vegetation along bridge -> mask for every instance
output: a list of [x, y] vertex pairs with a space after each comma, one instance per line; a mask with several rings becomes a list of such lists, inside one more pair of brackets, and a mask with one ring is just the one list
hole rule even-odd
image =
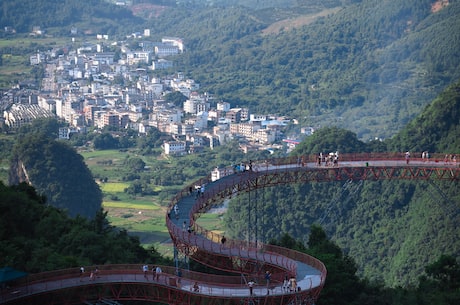
[[[176, 266], [162, 266], [162, 274], [154, 278], [151, 272], [145, 277], [140, 265], [100, 265], [98, 277], [90, 281], [88, 277], [81, 278], [77, 268], [30, 275], [20, 280], [14, 288], [1, 294], [0, 304], [96, 304], [121, 302], [125, 300], [136, 300], [158, 302], [169, 304], [239, 304], [269, 305], [290, 304], [315, 304], [325, 283], [327, 271], [322, 262], [304, 253], [255, 241], [228, 240], [222, 242], [223, 236], [200, 227], [196, 222], [200, 215], [241, 192], [249, 192], [255, 189], [279, 185], [298, 183], [358, 180], [382, 180], [395, 179], [460, 181], [460, 168], [454, 159], [445, 159], [443, 154], [432, 155], [430, 159], [413, 157], [406, 161], [404, 154], [341, 154], [337, 162], [318, 164], [318, 156], [294, 157], [253, 162], [246, 164], [245, 170], [232, 167], [220, 170], [220, 179], [208, 177], [198, 180], [177, 194], [171, 201], [166, 218], [166, 224], [174, 244]], [[193, 272], [183, 267], [191, 258], [205, 265], [222, 270], [232, 272], [235, 276], [220, 276]], [[282, 283], [285, 276], [296, 281], [296, 290], [284, 289]], [[266, 285], [263, 274], [268, 269], [272, 274], [270, 284]], [[256, 283], [251, 296], [248, 283], [252, 280]]]

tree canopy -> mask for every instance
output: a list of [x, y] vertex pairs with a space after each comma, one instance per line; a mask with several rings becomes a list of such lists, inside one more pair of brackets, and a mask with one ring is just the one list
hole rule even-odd
[[61, 209], [48, 205], [45, 197], [41, 195], [31, 186], [25, 183], [21, 183], [9, 187], [0, 182], [0, 246], [0, 266], [12, 266], [17, 269], [33, 273], [75, 267], [85, 265], [147, 262], [151, 263], [168, 262], [161, 258], [156, 249], [145, 249], [141, 246], [138, 238], [129, 235], [126, 230], [121, 230], [110, 225], [106, 217], [107, 213], [100, 209], [92, 220], [78, 216], [72, 218]]

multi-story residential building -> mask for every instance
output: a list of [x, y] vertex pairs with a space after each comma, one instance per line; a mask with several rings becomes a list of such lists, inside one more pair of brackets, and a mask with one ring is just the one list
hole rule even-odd
[[208, 119], [213, 122], [218, 123], [220, 118], [221, 118], [224, 113], [223, 111], [214, 109], [210, 109], [208, 112]]
[[76, 133], [80, 132], [79, 131], [76, 127], [60, 127], [58, 133], [58, 138], [61, 139], [69, 139], [71, 134]]
[[38, 52], [37, 53], [29, 57], [30, 64], [33, 65], [37, 65], [42, 63], [45, 62], [46, 59], [45, 54]]
[[244, 137], [249, 139], [253, 137], [251, 136], [260, 129], [260, 125], [251, 123], [231, 123], [230, 126], [230, 132], [231, 134], [240, 135]]
[[222, 102], [222, 101], [217, 103], [217, 110], [225, 112], [227, 112], [231, 109], [230, 107], [230, 103], [226, 102]]
[[176, 55], [180, 53], [179, 49], [177, 46], [162, 44], [164, 45], [159, 45], [155, 46], [154, 51], [155, 55], [160, 58]]
[[168, 141], [163, 144], [164, 149], [164, 153], [168, 155], [183, 154], [186, 152], [186, 142], [184, 141]]
[[181, 135], [188, 135], [193, 133], [194, 131], [194, 126], [191, 124], [184, 123], [183, 125], [182, 123], [182, 131]]
[[177, 37], [165, 37], [163, 38], [162, 39], [162, 43], [169, 45], [171, 45], [176, 46], [181, 53], [184, 52], [184, 45], [182, 39]]
[[47, 96], [38, 96], [38, 106], [43, 109], [47, 110], [53, 113], [56, 113], [56, 100]]
[[210, 104], [208, 101], [206, 96], [200, 95], [196, 93], [192, 93], [187, 101], [185, 101], [183, 106], [184, 108], [184, 112], [192, 114], [198, 114], [202, 112], [208, 112], [210, 108]]
[[196, 108], [197, 101], [195, 100], [191, 100], [189, 99], [185, 101], [183, 105], [183, 109], [185, 113], [194, 114], [198, 113], [197, 112], [197, 106]]
[[255, 132], [254, 132], [252, 136], [252, 140], [253, 142], [257, 142], [263, 144], [270, 144], [275, 142], [276, 138], [276, 131], [269, 129], [260, 129]]
[[141, 63], [150, 64], [151, 58], [152, 55], [150, 51], [133, 51], [127, 53], [127, 64], [129, 65], [133, 65]]
[[107, 112], [102, 115], [102, 128], [106, 126], [110, 126], [119, 127], [120, 125], [120, 118], [119, 114], [108, 112]]
[[173, 67], [173, 62], [169, 60], [163, 59], [165, 58], [160, 58], [160, 59], [152, 61], [152, 70], [159, 70], [171, 68]]
[[182, 124], [176, 123], [171, 123], [170, 126], [170, 133], [174, 135], [178, 135], [182, 134]]
[[[199, 83], [197, 83], [193, 80], [190, 79], [184, 80], [180, 78], [175, 78], [170, 81], [170, 87], [175, 91], [179, 91], [183, 88], [185, 88], [192, 92], [195, 91], [199, 90], [200, 86]], [[206, 98], [204, 97], [199, 97], [202, 98]]]
[[249, 119], [249, 109], [247, 108], [240, 108], [241, 112], [241, 121], [248, 121]]
[[216, 147], [220, 145], [219, 138], [217, 136], [207, 135], [207, 137], [209, 141], [209, 146], [212, 150], [215, 146]]
[[95, 53], [94, 58], [94, 59], [102, 64], [106, 64], [111, 65], [114, 63], [115, 53], [113, 52], [103, 52], [99, 53]]
[[149, 115], [149, 121], [155, 121], [171, 123], [181, 123], [182, 113], [180, 110], [170, 109], [154, 109]]
[[72, 94], [67, 95], [67, 94], [62, 98], [56, 99], [56, 115], [61, 118], [65, 120], [67, 122], [71, 122], [73, 114], [82, 112], [84, 107], [83, 106], [84, 102], [83, 100], [79, 100], [78, 97]]
[[220, 179], [226, 176], [234, 174], [234, 170], [229, 168], [218, 168], [216, 167], [211, 173], [211, 181], [215, 181]]
[[237, 123], [241, 122], [241, 109], [233, 108], [235, 109], [230, 109], [226, 114], [226, 119], [227, 119], [232, 123]]

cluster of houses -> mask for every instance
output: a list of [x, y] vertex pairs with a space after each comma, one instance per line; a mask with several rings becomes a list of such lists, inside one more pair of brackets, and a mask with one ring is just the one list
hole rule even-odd
[[[251, 114], [248, 108], [240, 107], [231, 107], [230, 103], [215, 99], [210, 93], [199, 93], [200, 85], [192, 79], [187, 79], [183, 73], [176, 73], [161, 77], [152, 77], [152, 71], [174, 67], [174, 56], [186, 51], [181, 38], [165, 37], [160, 42], [140, 41], [138, 50], [129, 50], [126, 44], [115, 43], [119, 49], [115, 52], [105, 52], [103, 44], [86, 44], [78, 48], [66, 47], [38, 53], [30, 56], [30, 65], [43, 65], [45, 69], [45, 77], [37, 90], [12, 89], [4, 93], [0, 101], [3, 117], [0, 123], [7, 128], [14, 130], [36, 118], [55, 116], [67, 122], [70, 126], [60, 131], [60, 137], [69, 138], [73, 132], [86, 132], [88, 127], [102, 128], [109, 126], [134, 129], [141, 134], [148, 133], [152, 127], [173, 136], [174, 141], [164, 143], [164, 154], [181, 154], [197, 152], [204, 148], [222, 145], [235, 138], [239, 139], [243, 150], [256, 149], [266, 149], [274, 146], [278, 148], [283, 136], [283, 129], [289, 123], [290, 119], [265, 115]], [[178, 91], [187, 98], [182, 106], [177, 106], [165, 99], [166, 94]]]

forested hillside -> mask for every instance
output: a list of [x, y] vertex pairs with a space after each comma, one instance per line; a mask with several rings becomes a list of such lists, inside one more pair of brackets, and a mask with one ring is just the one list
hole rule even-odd
[[72, 218], [64, 212], [49, 205], [45, 198], [39, 195], [34, 188], [24, 183], [9, 187], [0, 182], [0, 266], [12, 266], [17, 269], [33, 273], [74, 267], [104, 264], [152, 262], [158, 263], [162, 261], [158, 253], [153, 248], [148, 250], [142, 247], [137, 237], [129, 236], [127, 232], [111, 226], [106, 218], [106, 214], [100, 209], [92, 220], [81, 217]]
[[47, 33], [58, 35], [69, 35], [71, 27], [77, 27], [81, 32], [86, 31], [90, 31], [94, 35], [97, 33], [106, 33], [112, 35], [121, 34], [130, 29], [134, 30], [137, 26], [142, 24], [143, 20], [134, 16], [131, 11], [125, 8], [99, 0], [87, 0], [83, 1], [73, 0], [40, 0], [38, 1], [28, 0], [1, 1], [0, 8], [0, 24], [1, 28], [8, 26], [13, 28], [19, 33], [27, 33], [31, 32], [34, 26], [38, 26]]
[[[330, 183], [313, 183], [305, 185], [292, 185], [255, 191], [233, 201], [225, 217], [228, 233], [243, 239], [247, 238], [248, 226], [248, 201], [250, 196], [252, 206], [258, 220], [257, 224], [251, 223], [251, 232], [257, 232], [262, 240], [277, 239], [284, 232], [307, 242], [309, 227], [314, 223], [322, 225], [331, 238], [349, 255], [356, 261], [360, 275], [376, 282], [384, 282], [387, 286], [414, 285], [423, 271], [424, 266], [443, 254], [460, 258], [460, 243], [457, 238], [460, 231], [460, 194], [458, 182], [400, 181], [349, 181]], [[458, 137], [458, 129], [460, 117], [460, 81], [438, 96], [414, 121], [392, 139], [384, 142], [366, 143], [359, 141], [355, 135], [349, 131], [336, 128], [325, 128], [318, 131], [299, 145], [293, 154], [316, 154], [321, 151], [359, 152], [368, 151], [392, 151], [394, 147], [401, 148], [394, 151], [405, 151], [409, 149], [427, 149], [430, 153], [441, 152], [458, 155], [460, 144]]]
[[431, 11], [432, 0], [417, 1], [413, 0], [379, 1], [368, 0], [361, 3], [349, 6], [330, 16], [322, 18], [311, 24], [275, 35], [260, 35], [262, 29], [267, 26], [262, 19], [256, 18], [257, 12], [232, 8], [225, 10], [208, 10], [188, 16], [170, 28], [170, 35], [174, 32], [185, 39], [188, 50], [179, 64], [196, 80], [202, 84], [202, 88], [236, 105], [249, 106], [251, 111], [295, 115], [302, 123], [316, 127], [331, 125], [345, 127], [356, 133], [360, 139], [387, 138], [393, 135], [421, 111], [423, 107], [452, 82], [459, 78], [460, 60], [456, 54], [460, 46], [460, 2], [453, 1], [445, 8], [435, 13]]
[[93, 218], [100, 209], [102, 202], [102, 193], [80, 155], [70, 146], [64, 142], [56, 141], [58, 128], [57, 122], [36, 120], [31, 126], [26, 126], [19, 132], [17, 141], [12, 149], [9, 184], [14, 185], [24, 182], [29, 183], [34, 186], [39, 193], [45, 195], [47, 203], [56, 207], [67, 211], [69, 215], [74, 217], [78, 215]]
[[458, 82], [451, 86], [424, 109], [422, 113], [413, 120], [402, 130], [394, 137], [389, 142], [389, 150], [398, 151], [402, 149], [417, 151], [441, 152], [460, 153], [460, 92], [460, 83]]

